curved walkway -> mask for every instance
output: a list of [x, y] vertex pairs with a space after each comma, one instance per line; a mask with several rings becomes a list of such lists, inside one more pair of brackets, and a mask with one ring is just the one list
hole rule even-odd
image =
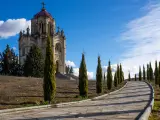
[[116, 93], [114, 93], [103, 98], [97, 100], [87, 101], [83, 103], [79, 103], [68, 106], [70, 107], [53, 108], [32, 110], [24, 113], [13, 113], [9, 115], [3, 116], [2, 120], [9, 120], [7, 119], [14, 120], [16, 119], [21, 120], [49, 120], [73, 120], [77, 119], [90, 120], [92, 119], [97, 120], [130, 120], [137, 119], [137, 118], [145, 108], [149, 101], [151, 93], [151, 91], [149, 87], [145, 82], [133, 81], [132, 82], [128, 82], [126, 86], [121, 90]]

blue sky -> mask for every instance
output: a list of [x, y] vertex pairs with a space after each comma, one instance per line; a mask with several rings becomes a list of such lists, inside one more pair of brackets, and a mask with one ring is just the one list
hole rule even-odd
[[[122, 63], [127, 74], [128, 70], [133, 72], [133, 73], [137, 71], [138, 66], [158, 58], [157, 52], [152, 57], [148, 56], [148, 52], [141, 52], [146, 49], [142, 46], [150, 40], [150, 43], [155, 36], [155, 38], [160, 37], [155, 35], [153, 37], [151, 33], [149, 36], [140, 37], [141, 36], [149, 34], [144, 32], [152, 30], [148, 27], [152, 28], [159, 25], [160, 21], [156, 21], [152, 27], [147, 25], [149, 24], [145, 22], [149, 19], [152, 19], [148, 22], [155, 20], [154, 18], [144, 18], [148, 16], [157, 17], [158, 20], [159, 5], [158, 0], [51, 0], [43, 0], [46, 4], [46, 8], [48, 12], [52, 14], [56, 21], [56, 25], [64, 29], [67, 40], [67, 48], [66, 61], [70, 61], [68, 63], [75, 63], [75, 72], [79, 66], [81, 58], [81, 53], [85, 51], [87, 67], [90, 75], [95, 77], [95, 73], [97, 64], [97, 56], [100, 54], [103, 68], [105, 71], [109, 58], [114, 68], [117, 63]], [[3, 0], [5, 1], [1, 1], [0, 14], [0, 37], [1, 35], [0, 44], [0, 51], [4, 50], [6, 44], [16, 48], [16, 52], [18, 53], [18, 37], [17, 32], [22, 29], [26, 28], [26, 25], [21, 25], [20, 21], [23, 17], [26, 21], [23, 21], [23, 23], [27, 23], [33, 16], [35, 14], [41, 10], [41, 0], [28, 0], [24, 2], [23, 0], [16, 0], [12, 1], [8, 0]], [[159, 51], [158, 46], [156, 50], [154, 48], [149, 52]], [[9, 26], [8, 24], [7, 19], [11, 19]], [[154, 32], [158, 33], [157, 26]], [[139, 55], [135, 54], [135, 52], [140, 54]], [[141, 58], [135, 57], [135, 56], [139, 56]], [[157, 41], [153, 40], [158, 44]], [[146, 26], [145, 28], [142, 26]], [[148, 37], [147, 41], [146, 37]], [[16, 23], [19, 22], [19, 24]]]

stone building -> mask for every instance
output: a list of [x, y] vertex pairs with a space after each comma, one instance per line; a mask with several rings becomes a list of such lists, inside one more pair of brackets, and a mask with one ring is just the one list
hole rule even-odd
[[65, 72], [65, 65], [66, 47], [66, 39], [64, 33], [64, 31], [59, 29], [56, 31], [56, 23], [54, 19], [51, 15], [44, 7], [44, 2], [41, 11], [34, 15], [34, 16], [31, 20], [31, 32], [29, 26], [26, 30], [26, 32], [24, 31], [22, 32], [21, 30], [19, 37], [19, 60], [20, 64], [24, 64], [24, 62], [26, 58], [26, 56], [29, 51], [31, 46], [35, 44], [36, 45], [40, 48], [43, 55], [45, 58], [45, 54], [47, 37], [48, 33], [51, 37], [51, 42], [54, 55], [55, 62], [57, 70], [56, 71], [61, 73], [64, 74]]

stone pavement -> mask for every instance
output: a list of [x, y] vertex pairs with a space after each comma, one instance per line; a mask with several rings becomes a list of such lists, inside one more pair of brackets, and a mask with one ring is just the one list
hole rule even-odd
[[7, 120], [76, 120], [82, 119], [85, 120], [132, 120], [137, 119], [137, 118], [144, 109], [148, 103], [150, 98], [151, 91], [148, 85], [144, 82], [134, 81], [130, 81], [132, 82], [128, 82], [126, 86], [121, 90], [116, 93], [114, 93], [103, 98], [97, 100], [87, 101], [83, 103], [78, 103], [65, 107], [58, 108], [38, 109], [25, 112], [21, 113], [13, 113], [9, 115], [5, 115], [1, 116], [0, 114], [0, 119]]

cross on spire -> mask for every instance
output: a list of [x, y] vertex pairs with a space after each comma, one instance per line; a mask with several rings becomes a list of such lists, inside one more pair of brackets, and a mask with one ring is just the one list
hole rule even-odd
[[42, 9], [45, 9], [45, 5], [47, 5], [43, 2], [41, 3], [42, 5]]

